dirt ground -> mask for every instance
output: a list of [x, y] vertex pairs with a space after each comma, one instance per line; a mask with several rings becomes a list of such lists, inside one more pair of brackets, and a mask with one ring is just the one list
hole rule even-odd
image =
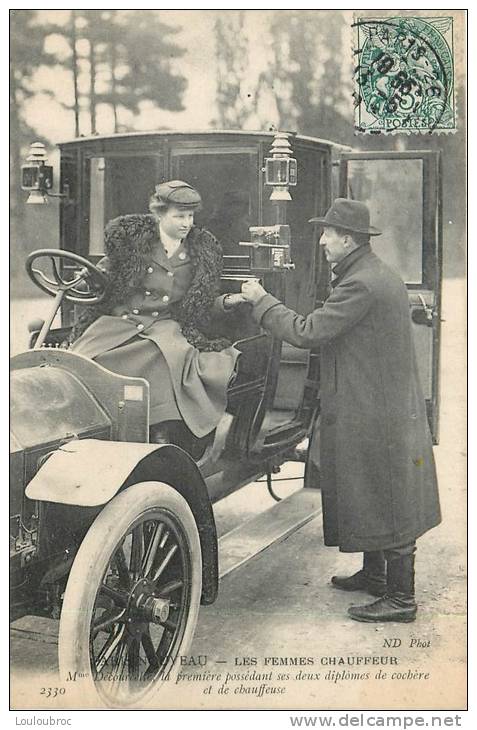
[[[445, 281], [443, 311], [441, 377], [441, 441], [435, 449], [444, 522], [418, 541], [416, 590], [419, 607], [416, 623], [380, 625], [352, 622], [345, 613], [349, 605], [369, 599], [364, 593], [349, 594], [334, 590], [329, 583], [332, 574], [354, 572], [359, 566], [360, 559], [323, 546], [321, 520], [316, 519], [223, 579], [216, 604], [201, 609], [193, 645], [181, 671], [180, 681], [162, 692], [156, 708], [211, 709], [216, 708], [341, 710], [348, 709], [463, 710], [466, 705], [466, 379], [465, 289], [462, 279]], [[12, 693], [14, 708], [96, 707], [95, 701], [68, 687], [65, 694], [53, 700], [40, 691], [46, 686], [58, 686], [55, 640], [36, 643], [16, 638], [11, 647]], [[254, 509], [267, 506], [269, 498], [263, 484], [253, 484], [217, 505], [216, 516], [219, 532], [231, 527]], [[21, 349], [19, 334], [35, 307], [13, 302], [12, 350]], [[289, 464], [282, 471], [282, 476], [300, 476], [301, 465]], [[289, 490], [301, 486], [300, 481], [277, 484], [277, 489]]]

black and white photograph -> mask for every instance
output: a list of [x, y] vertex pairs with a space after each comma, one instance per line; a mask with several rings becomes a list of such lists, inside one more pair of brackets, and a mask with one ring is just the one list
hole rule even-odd
[[20, 719], [78, 710], [282, 711], [288, 724], [301, 726], [310, 715], [351, 720], [369, 713], [411, 714], [417, 724], [430, 724], [431, 715], [459, 727], [468, 706], [467, 569], [467, 135], [467, 10], [371, 10], [357, 9], [9, 9], [10, 211], [10, 468], [9, 709]]

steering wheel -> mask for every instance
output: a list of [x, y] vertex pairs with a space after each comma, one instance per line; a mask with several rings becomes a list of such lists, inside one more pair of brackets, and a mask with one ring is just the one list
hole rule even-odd
[[[92, 304], [100, 302], [105, 296], [107, 277], [99, 268], [86, 259], [73, 252], [55, 249], [39, 249], [28, 255], [25, 266], [28, 274], [32, 281], [43, 291], [52, 296], [57, 296], [61, 291], [66, 299], [75, 303]], [[48, 259], [51, 267], [51, 274], [47, 275], [43, 270], [34, 266], [41, 259]], [[75, 268], [61, 269], [60, 262], [74, 263]], [[64, 278], [69, 272], [73, 278]]]

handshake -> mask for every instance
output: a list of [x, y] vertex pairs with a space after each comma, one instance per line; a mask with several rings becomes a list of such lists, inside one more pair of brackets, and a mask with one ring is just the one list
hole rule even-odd
[[224, 306], [226, 309], [230, 309], [244, 302], [248, 302], [255, 305], [267, 292], [261, 285], [257, 279], [252, 279], [243, 283], [241, 293], [230, 293], [225, 296], [224, 301]]
[[243, 297], [243, 301], [246, 301], [255, 304], [265, 296], [267, 292], [261, 285], [257, 279], [252, 279], [247, 281], [242, 284], [242, 289], [241, 296]]

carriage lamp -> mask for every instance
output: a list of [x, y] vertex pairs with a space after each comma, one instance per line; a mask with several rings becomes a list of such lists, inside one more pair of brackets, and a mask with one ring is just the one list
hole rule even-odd
[[252, 271], [258, 275], [274, 272], [282, 272], [296, 268], [290, 258], [290, 226], [286, 224], [286, 210], [287, 202], [292, 200], [288, 187], [297, 185], [297, 160], [292, 156], [293, 152], [286, 133], [278, 132], [274, 137], [270, 151], [270, 156], [264, 159], [265, 184], [273, 188], [269, 199], [275, 204], [276, 214], [276, 225], [268, 226], [253, 226], [249, 228], [250, 236], [250, 241], [240, 241], [238, 245], [250, 247], [250, 263]]
[[271, 156], [265, 159], [265, 184], [273, 188], [270, 200], [281, 201], [290, 201], [291, 197], [289, 191], [289, 187], [297, 185], [297, 160], [292, 156], [293, 152], [286, 133], [277, 133], [274, 138], [270, 151]]
[[44, 143], [36, 142], [31, 144], [29, 153], [26, 164], [22, 165], [21, 172], [21, 188], [30, 193], [26, 204], [44, 204], [48, 203], [48, 197], [64, 198], [68, 198], [68, 192], [60, 193], [55, 193], [51, 192], [53, 185], [53, 167], [47, 164], [48, 160]]
[[290, 226], [281, 224], [272, 226], [253, 226], [249, 228], [251, 240], [247, 242], [243, 241], [238, 242], [240, 246], [246, 246], [250, 248], [250, 260], [251, 270], [257, 275], [273, 272], [291, 270], [295, 268], [294, 264], [290, 261]]

